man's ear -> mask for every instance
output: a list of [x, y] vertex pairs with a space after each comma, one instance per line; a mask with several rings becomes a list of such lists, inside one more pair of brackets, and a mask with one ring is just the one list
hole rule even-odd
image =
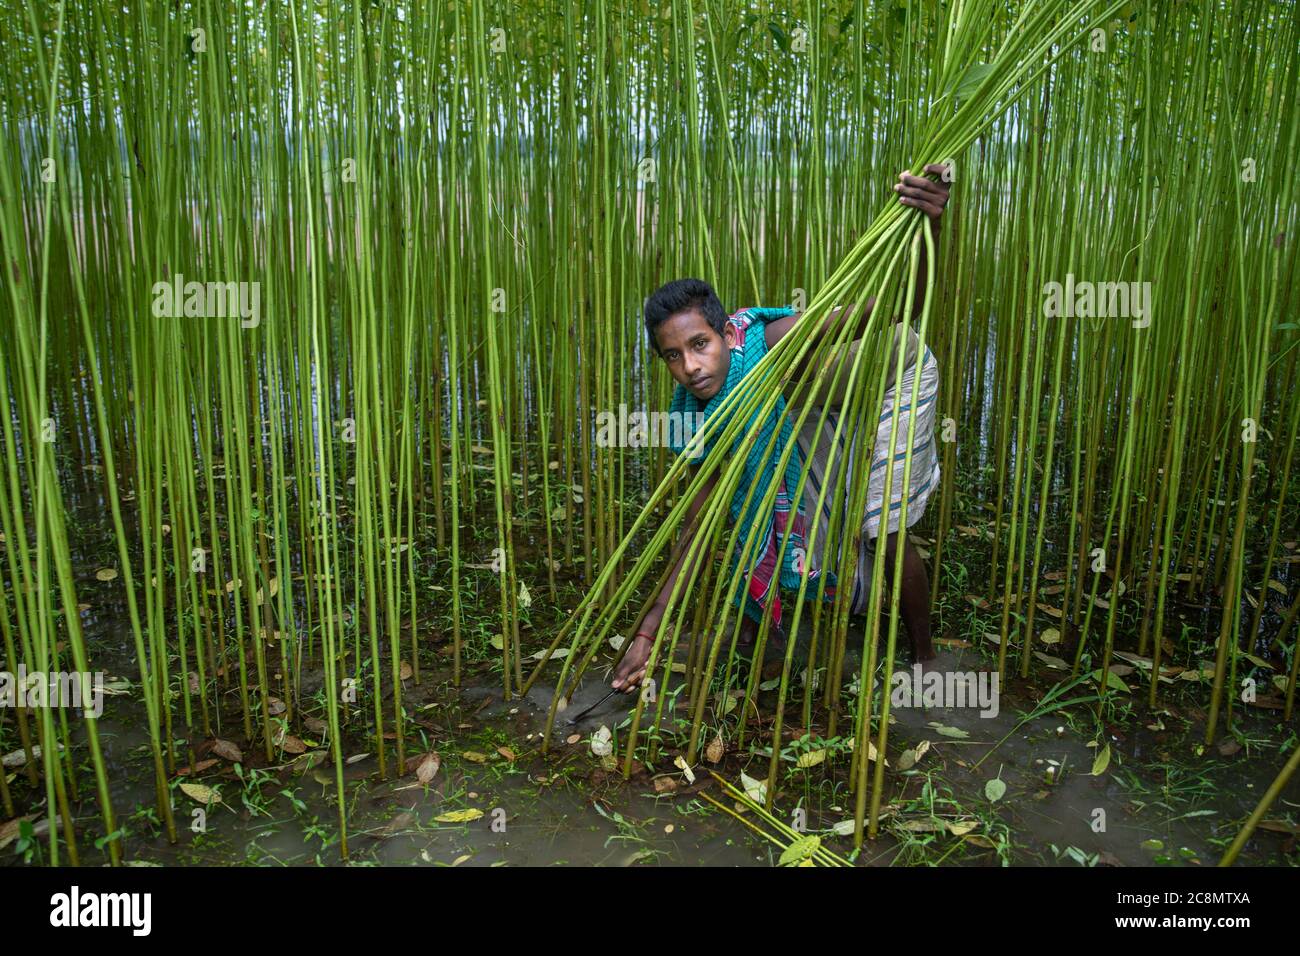
[[736, 347], [737, 343], [737, 332], [734, 324], [729, 321], [725, 325], [723, 335], [724, 343], [728, 349], [732, 349]]

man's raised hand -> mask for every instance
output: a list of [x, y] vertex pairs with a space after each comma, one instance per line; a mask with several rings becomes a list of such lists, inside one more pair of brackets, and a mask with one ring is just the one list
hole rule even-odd
[[948, 173], [948, 167], [943, 164], [929, 164], [924, 168], [923, 172], [940, 176], [939, 182], [922, 176], [915, 176], [906, 171], [897, 174], [900, 181], [894, 185], [894, 190], [899, 196], [900, 203], [911, 208], [919, 208], [935, 225], [941, 216], [949, 198], [950, 183], [941, 179]]

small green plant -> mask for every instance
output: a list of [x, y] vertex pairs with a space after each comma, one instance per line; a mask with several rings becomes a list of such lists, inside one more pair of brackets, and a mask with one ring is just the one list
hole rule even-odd
[[246, 769], [237, 762], [234, 766], [234, 772], [243, 785], [241, 793], [241, 801], [252, 817], [269, 816], [271, 800], [262, 791], [262, 787], [274, 782], [275, 778], [267, 771], [255, 768]]
[[1049, 844], [1049, 848], [1059, 862], [1063, 857], [1085, 867], [1095, 867], [1100, 859], [1100, 854], [1088, 854], [1084, 851], [1074, 846], [1068, 846], [1063, 849], [1059, 848], [1054, 844]]
[[25, 864], [44, 865], [44, 853], [40, 842], [30, 821], [22, 820], [19, 825], [19, 835], [15, 845], [15, 850]]

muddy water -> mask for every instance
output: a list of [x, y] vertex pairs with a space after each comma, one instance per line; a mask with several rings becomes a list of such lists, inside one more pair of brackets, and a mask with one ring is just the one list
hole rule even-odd
[[[1000, 694], [996, 716], [977, 707], [893, 706], [881, 834], [865, 845], [859, 863], [973, 865], [1023, 864], [1212, 865], [1281, 763], [1276, 751], [1194, 757], [1202, 725], [1196, 702], [1172, 703], [1160, 716], [1104, 723], [1101, 740], [1112, 748], [1109, 768], [1093, 776], [1095, 727], [1082, 706], [1020, 723], [1059, 675], [1044, 669]], [[403, 698], [413, 716], [407, 756], [435, 749], [442, 765], [427, 788], [410, 773], [385, 781], [357, 732], [348, 733], [349, 852], [354, 865], [770, 865], [781, 851], [697, 797], [708, 781], [661, 796], [646, 771], [628, 781], [600, 769], [589, 745], [596, 728], [625, 726], [632, 699], [615, 696], [573, 727], [558, 718], [549, 756], [539, 752], [551, 687], [538, 686], [524, 699], [501, 701], [500, 689], [476, 678], [459, 691], [430, 677]], [[310, 765], [310, 756], [238, 775], [226, 760], [191, 779], [220, 790], [223, 804], [209, 809], [202, 833], [194, 830], [196, 803], [174, 790], [179, 841], [170, 845], [146, 819], [152, 802], [151, 766], [138, 698], [133, 692], [107, 699], [100, 727], [108, 755], [115, 808], [128, 831], [127, 858], [139, 864], [327, 865], [340, 863], [332, 768]], [[783, 760], [775, 812], [788, 819], [797, 805], [806, 812], [806, 825], [844, 855], [852, 851], [852, 839], [825, 831], [852, 816], [845, 754], [833, 753], [821, 764], [803, 771]], [[765, 731], [718, 767], [725, 777], [766, 776], [770, 737]], [[931, 667], [937, 674], [990, 671], [990, 662], [970, 648], [945, 646]], [[1259, 832], [1242, 863], [1286, 863], [1287, 833]], [[607, 689], [596, 673], [574, 694], [570, 714], [599, 699]], [[96, 834], [92, 787], [78, 811], [84, 843]], [[1300, 793], [1292, 784], [1270, 817], [1295, 819]], [[924, 742], [929, 745], [912, 769], [900, 770], [900, 757]], [[438, 816], [465, 810], [482, 813], [469, 822], [438, 822]], [[985, 787], [995, 777], [1006, 783], [1005, 794], [993, 803]], [[679, 776], [666, 755], [653, 770]], [[258, 748], [244, 746], [247, 761], [257, 767]], [[238, 738], [237, 722], [222, 735]], [[1065, 696], [1087, 694], [1083, 684]]]
[[[1091, 732], [1084, 705], [1024, 721], [1054, 680], [1068, 679], [1068, 672], [1037, 672], [1032, 689], [1016, 683], [1001, 694], [997, 716], [984, 716], [975, 708], [896, 707], [890, 736], [902, 749], [927, 739], [932, 745], [918, 767], [932, 771], [959, 795], [959, 802], [975, 811], [992, 806], [985, 789], [989, 780], [999, 777], [1007, 786], [998, 802], [998, 816], [1008, 827], [1016, 846], [1015, 863], [1075, 862], [1067, 847], [1107, 865], [1214, 864], [1241, 821], [1273, 778], [1281, 761], [1277, 759], [1233, 762], [1215, 757], [1193, 757], [1203, 726], [1166, 713], [1156, 719], [1167, 729], [1152, 732], [1140, 718], [1123, 729], [1105, 720], [1097, 737]], [[943, 649], [934, 665], [939, 672], [980, 671], [990, 665], [969, 649]], [[1171, 781], [1163, 763], [1188, 765], [1183, 777], [1205, 777], [1205, 786], [1193, 789]], [[1282, 839], [1263, 834], [1256, 842], [1261, 862], [1281, 847]], [[1092, 772], [1098, 760], [1098, 745], [1110, 747], [1109, 764], [1098, 776]], [[935, 724], [966, 732], [970, 737], [954, 739], [937, 730]], [[1062, 699], [1090, 695], [1087, 683], [1063, 695]], [[1300, 797], [1300, 787], [1288, 789], [1293, 805]], [[903, 785], [903, 794], [915, 789], [916, 782]]]
[[[1209, 689], [1189, 683], [1164, 689], [1162, 714], [1120, 695], [1120, 710], [1098, 725], [1085, 705], [1017, 724], [1064, 675], [1035, 662], [1030, 680], [1001, 687], [997, 715], [981, 716], [979, 707], [892, 707], [880, 835], [866, 844], [857, 862], [870, 865], [1142, 864], [1207, 865], [1215, 862], [1284, 760], [1273, 742], [1287, 737], [1271, 712], [1250, 711], [1242, 718], [1247, 747], [1198, 753]], [[491, 661], [472, 661], [459, 691], [445, 679], [445, 643], [421, 653], [425, 677], [404, 684], [403, 699], [410, 716], [407, 756], [436, 750], [442, 763], [426, 789], [410, 772], [383, 780], [367, 734], [368, 708], [353, 713], [345, 734], [350, 859], [355, 863], [394, 865], [770, 865], [781, 851], [702, 799], [700, 792], [721, 795], [701, 766], [692, 786], [672, 766], [673, 749], [628, 781], [600, 768], [589, 743], [601, 725], [622, 735], [633, 700], [616, 696], [572, 727], [558, 720], [548, 756], [539, 751], [553, 686], [541, 679], [524, 700], [503, 701]], [[341, 862], [333, 769], [308, 755], [267, 767], [259, 749], [241, 739], [237, 690], [222, 691], [225, 714], [218, 735], [242, 746], [249, 768], [241, 780], [228, 760], [184, 779], [218, 789], [223, 799], [197, 828], [194, 800], [172, 791], [180, 840], [170, 845], [152, 820], [152, 769], [138, 688], [107, 698], [100, 725], [119, 824], [127, 829], [126, 858], [137, 863], [330, 865]], [[801, 809], [808, 829], [846, 856], [853, 840], [829, 831], [853, 816], [847, 754], [814, 727], [786, 729], [774, 813], [790, 823]], [[87, 580], [85, 622], [95, 664], [133, 681], [138, 673], [120, 599], [101, 601]], [[1258, 831], [1240, 863], [1296, 863], [1295, 834], [1280, 831], [1300, 819], [1300, 781], [1294, 781], [1268, 816], [1278, 829]], [[715, 768], [727, 779], [768, 776], [770, 723]], [[932, 668], [938, 672], [991, 672], [994, 659], [948, 635]], [[77, 816], [85, 862], [99, 862], [92, 840], [100, 835], [92, 778], [83, 767]], [[602, 667], [589, 674], [569, 705], [572, 714], [601, 698], [606, 689]], [[34, 796], [20, 773], [10, 781], [21, 813], [43, 815], [43, 790]], [[803, 770], [794, 763], [798, 752], [825, 749], [825, 760]], [[0, 751], [17, 748], [12, 719], [0, 723]], [[1109, 767], [1093, 776], [1098, 745], [1111, 747]], [[900, 768], [904, 752], [929, 744], [912, 769]], [[674, 776], [676, 792], [656, 793], [654, 777]], [[437, 817], [467, 811], [482, 813], [474, 820], [439, 822]], [[19, 862], [12, 843], [0, 851], [0, 865]], [[995, 802], [986, 788], [995, 777], [1007, 786]], [[771, 715], [775, 693], [760, 695], [761, 713]], [[294, 724], [313, 752], [324, 743]], [[861, 621], [856, 621], [849, 646], [861, 645]], [[304, 675], [304, 704], [318, 682]], [[77, 554], [76, 565], [94, 568], [90, 555]], [[183, 742], [177, 745], [177, 764], [189, 759]], [[859, 662], [851, 654], [844, 673], [855, 674]], [[204, 758], [202, 733], [189, 739]], [[539, 647], [537, 636], [527, 639], [525, 654]], [[185, 737], [178, 713], [173, 735]], [[795, 654], [806, 653], [807, 629]], [[797, 681], [790, 700], [803, 699]], [[1065, 696], [1086, 695], [1085, 684]], [[544, 676], [558, 679], [559, 664]]]

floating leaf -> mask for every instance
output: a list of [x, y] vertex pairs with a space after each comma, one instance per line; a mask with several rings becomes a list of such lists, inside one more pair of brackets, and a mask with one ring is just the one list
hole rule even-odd
[[607, 725], [602, 725], [593, 735], [591, 743], [591, 752], [597, 757], [604, 757], [612, 755], [612, 734]]
[[1065, 661], [1058, 657], [1052, 656], [1040, 651], [1034, 651], [1034, 656], [1044, 662], [1050, 668], [1064, 670], [1069, 669], [1069, 665]]
[[475, 808], [461, 810], [448, 812], [434, 817], [434, 822], [445, 823], [468, 823], [482, 818], [484, 814], [482, 810]]
[[1123, 651], [1115, 650], [1112, 655], [1145, 670], [1150, 670], [1154, 663], [1151, 658]]
[[912, 832], [939, 832], [946, 831], [947, 827], [945, 823], [937, 819], [913, 819], [904, 821], [900, 824], [903, 829]]
[[654, 778], [652, 782], [656, 793], [668, 793], [675, 792], [677, 788], [677, 782], [673, 777], [667, 776], [660, 776]]
[[216, 738], [213, 747], [210, 749], [219, 756], [231, 762], [238, 763], [242, 763], [244, 759], [242, 752], [238, 746], [227, 740]]
[[986, 782], [985, 789], [985, 796], [990, 802], [995, 803], [999, 801], [1005, 795], [1007, 788], [1006, 783], [999, 778], [992, 778]]
[[1111, 755], [1109, 742], [1107, 742], [1096, 756], [1093, 765], [1091, 772], [1093, 776], [1100, 776], [1107, 768], [1109, 764]]
[[185, 766], [180, 768], [176, 771], [175, 776], [183, 776], [196, 775], [218, 764], [218, 760], [211, 758], [197, 762], [194, 766]]
[[180, 790], [196, 802], [206, 805], [221, 803], [221, 796], [217, 791], [203, 784], [185, 782], [178, 785]]
[[938, 733], [944, 736], [957, 739], [964, 739], [969, 738], [970, 734], [968, 732], [955, 727], [947, 726], [937, 722], [930, 722], [929, 725]]

